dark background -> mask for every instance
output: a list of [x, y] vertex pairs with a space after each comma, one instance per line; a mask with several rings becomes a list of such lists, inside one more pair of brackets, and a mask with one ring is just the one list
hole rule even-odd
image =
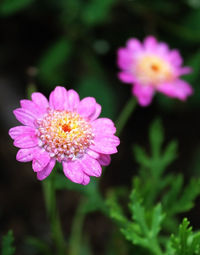
[[[163, 1], [159, 0], [50, 0], [2, 0], [0, 4], [0, 154], [1, 158], [0, 181], [0, 236], [6, 233], [9, 229], [13, 229], [17, 250], [16, 254], [37, 254], [25, 244], [25, 236], [35, 236], [48, 239], [49, 230], [42, 193], [41, 185], [32, 170], [30, 163], [23, 164], [14, 160], [17, 151], [8, 135], [8, 129], [18, 124], [11, 112], [19, 106], [19, 100], [26, 97], [35, 88], [47, 96], [56, 85], [63, 85], [68, 89], [72, 88], [78, 91], [82, 97], [93, 95], [102, 106], [102, 115], [115, 120], [128, 99], [132, 96], [129, 85], [122, 84], [117, 78], [116, 52], [118, 48], [125, 45], [126, 40], [134, 36], [141, 40], [149, 34], [155, 35], [159, 40], [167, 42], [171, 48], [178, 48], [183, 56], [185, 65], [193, 66], [193, 73], [184, 78], [193, 86], [195, 93], [185, 103], [167, 98], [163, 95], [156, 95], [151, 106], [144, 108], [138, 106], [127, 124], [126, 129], [121, 136], [121, 143], [118, 154], [113, 156], [112, 165], [108, 167], [102, 179], [92, 181], [101, 181], [101, 189], [104, 194], [109, 187], [124, 185], [130, 188], [131, 178], [137, 171], [137, 166], [132, 157], [132, 148], [130, 144], [140, 143], [148, 148], [147, 137], [148, 126], [158, 115], [163, 121], [167, 141], [176, 137], [179, 143], [179, 157], [171, 167], [172, 171], [184, 172], [186, 178], [199, 175], [200, 167], [200, 120], [200, 86], [199, 82], [200, 64], [200, 2], [196, 0]], [[113, 229], [111, 221], [99, 213], [93, 213], [86, 217], [84, 232], [89, 233], [94, 254], [104, 254], [107, 244], [107, 238]], [[61, 215], [63, 229], [66, 237], [70, 234], [71, 223], [80, 195], [72, 191], [63, 191], [58, 193], [58, 203]], [[199, 200], [195, 208], [189, 215], [191, 222], [195, 227], [199, 227]]]

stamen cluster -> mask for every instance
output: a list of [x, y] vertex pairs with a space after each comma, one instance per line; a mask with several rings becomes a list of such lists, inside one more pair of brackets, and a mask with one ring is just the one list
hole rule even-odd
[[87, 149], [93, 142], [94, 136], [90, 123], [84, 118], [75, 112], [61, 111], [49, 109], [47, 113], [42, 118], [37, 120], [38, 127], [37, 131], [37, 135], [39, 139], [39, 146], [44, 148], [48, 152], [51, 157], [55, 157], [59, 161], [65, 160], [66, 161], [71, 161], [76, 159], [82, 157]]

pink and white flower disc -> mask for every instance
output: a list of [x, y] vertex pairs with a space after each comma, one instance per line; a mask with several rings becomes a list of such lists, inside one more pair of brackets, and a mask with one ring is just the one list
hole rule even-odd
[[109, 165], [111, 160], [110, 155], [117, 152], [116, 148], [120, 143], [119, 138], [115, 136], [116, 129], [113, 122], [107, 118], [98, 118], [101, 112], [101, 107], [94, 98], [88, 97], [80, 100], [76, 91], [72, 90], [67, 90], [63, 87], [57, 86], [51, 93], [48, 101], [46, 97], [40, 93], [32, 93], [32, 100], [20, 100], [21, 108], [14, 110], [14, 114], [18, 121], [24, 125], [11, 128], [8, 133], [14, 141], [14, 145], [19, 148], [16, 159], [21, 162], [25, 162], [32, 161], [32, 165], [33, 171], [37, 173], [37, 179], [42, 180], [49, 176], [57, 161], [62, 163], [64, 173], [67, 178], [76, 183], [87, 185], [90, 181], [90, 176], [100, 177], [102, 170], [102, 166]]
[[143, 43], [136, 39], [135, 38], [128, 40], [125, 48], [120, 48], [118, 51], [118, 65], [121, 69], [121, 72], [119, 72], [119, 79], [123, 82], [132, 84], [132, 92], [134, 96], [136, 96], [138, 101], [140, 105], [145, 106], [150, 104], [154, 95], [156, 91], [158, 91], [168, 96], [168, 97], [177, 98], [184, 101], [187, 97], [193, 93], [192, 87], [185, 81], [180, 79], [180, 76], [191, 72], [191, 68], [187, 67], [182, 67], [182, 59], [180, 55], [178, 50], [170, 50], [166, 43], [162, 43], [157, 42], [156, 38], [152, 36], [147, 36]]

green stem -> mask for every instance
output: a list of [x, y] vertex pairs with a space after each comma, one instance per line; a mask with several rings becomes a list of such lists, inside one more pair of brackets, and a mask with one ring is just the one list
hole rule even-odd
[[47, 212], [49, 220], [50, 220], [51, 228], [51, 233], [53, 241], [55, 245], [57, 251], [56, 254], [62, 255], [66, 254], [66, 247], [64, 237], [62, 232], [61, 225], [57, 209], [56, 204], [56, 194], [54, 184], [54, 175], [53, 177], [52, 175], [48, 177], [48, 179], [42, 182], [43, 186], [43, 190], [46, 207]]
[[136, 107], [137, 103], [135, 98], [131, 96], [131, 97], [127, 103], [126, 104], [119, 116], [118, 120], [116, 122], [116, 126], [117, 130], [116, 135], [119, 136], [123, 129], [130, 116], [133, 112]]
[[80, 255], [80, 253], [82, 245], [82, 239], [81, 241], [82, 235], [82, 230], [85, 217], [86, 216], [84, 208], [85, 206], [85, 199], [82, 198], [76, 211], [76, 213], [74, 217], [72, 226], [71, 235], [69, 243], [69, 255]]

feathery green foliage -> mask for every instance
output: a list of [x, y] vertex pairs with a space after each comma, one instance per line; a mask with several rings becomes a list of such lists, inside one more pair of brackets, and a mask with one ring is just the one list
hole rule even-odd
[[3, 236], [2, 241], [2, 250], [1, 255], [13, 255], [15, 252], [15, 247], [14, 249], [13, 244], [14, 240], [13, 233], [10, 229], [7, 234]]

